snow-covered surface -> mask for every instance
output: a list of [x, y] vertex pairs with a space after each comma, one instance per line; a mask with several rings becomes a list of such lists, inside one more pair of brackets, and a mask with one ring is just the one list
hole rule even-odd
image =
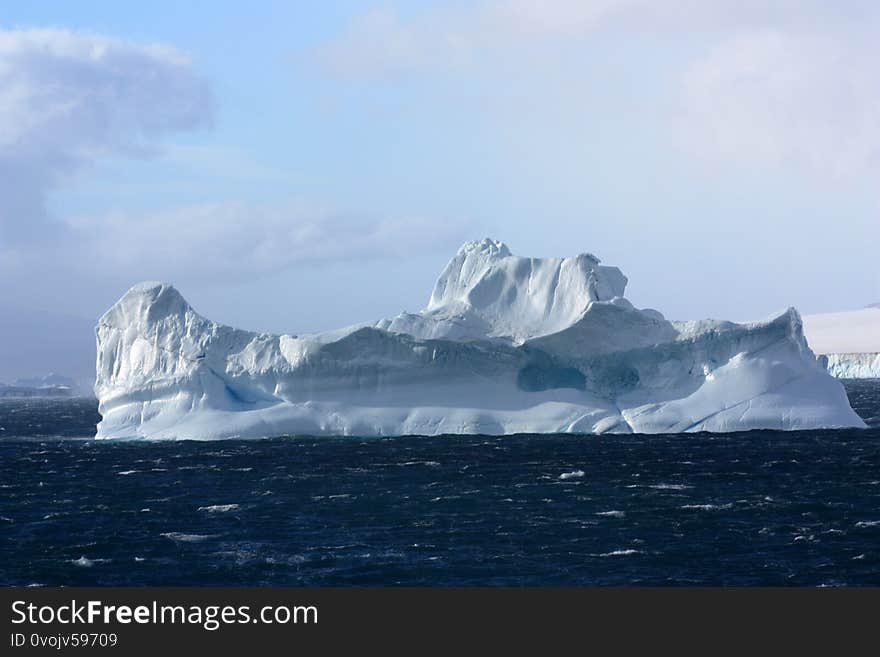
[[719, 431], [865, 426], [851, 409], [841, 384], [826, 373], [804, 341], [800, 317], [792, 308], [763, 322], [746, 324], [712, 321], [671, 323], [655, 310], [637, 310], [623, 296], [627, 280], [617, 268], [603, 266], [591, 254], [559, 259], [517, 258], [500, 242], [485, 240], [464, 245], [440, 276], [425, 311], [324, 334], [303, 336], [258, 334], [221, 325], [199, 316], [172, 286], [161, 283], [142, 283], [132, 288], [99, 321], [96, 391], [103, 419], [97, 428], [99, 438], [124, 437], [215, 439], [293, 434], [382, 435], [464, 433], [574, 432], [578, 433]]

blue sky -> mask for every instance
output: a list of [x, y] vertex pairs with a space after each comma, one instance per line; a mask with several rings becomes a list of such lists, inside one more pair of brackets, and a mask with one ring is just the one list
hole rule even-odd
[[206, 316], [247, 328], [293, 332], [320, 330], [422, 308], [440, 269], [462, 241], [489, 236], [506, 241], [515, 253], [540, 256], [592, 252], [629, 275], [629, 299], [676, 318], [756, 319], [792, 304], [807, 312], [842, 310], [880, 300], [878, 157], [880, 153], [880, 83], [876, 78], [878, 11], [869, 3], [602, 0], [591, 2], [477, 2], [189, 3], [5, 2], [0, 17], [0, 129], [0, 292], [5, 304], [96, 317], [132, 284], [142, 279], [169, 279]]

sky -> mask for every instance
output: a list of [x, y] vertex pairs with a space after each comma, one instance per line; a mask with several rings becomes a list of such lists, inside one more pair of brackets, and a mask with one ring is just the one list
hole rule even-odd
[[423, 308], [439, 272], [463, 241], [490, 236], [524, 256], [560, 256], [591, 252], [629, 276], [628, 296], [637, 306], [658, 308], [669, 318], [759, 319], [791, 305], [806, 313], [847, 310], [880, 300], [880, 79], [878, 72], [880, 6], [875, 2], [794, 0], [600, 0], [428, 2], [24, 2], [5, 0], [0, 11], [0, 313], [51, 311], [94, 320], [138, 280], [171, 281], [203, 316], [247, 329], [297, 333], [328, 329]]

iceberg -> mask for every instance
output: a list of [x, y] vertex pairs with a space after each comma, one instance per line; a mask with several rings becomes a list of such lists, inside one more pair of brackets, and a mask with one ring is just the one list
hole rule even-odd
[[488, 239], [465, 244], [441, 273], [425, 310], [333, 332], [309, 335], [277, 335], [236, 329], [204, 318], [169, 284], [149, 281], [134, 286], [100, 318], [97, 327], [96, 393], [102, 418], [97, 429], [97, 438], [201, 439], [250, 438], [285, 435], [349, 435], [358, 436], [545, 433], [648, 433], [865, 427], [851, 408], [842, 385], [827, 373], [806, 343], [799, 313], [791, 308], [764, 321], [744, 324], [713, 320], [670, 322], [659, 311], [635, 308], [624, 296], [627, 277], [589, 253], [569, 258], [530, 258], [513, 255], [504, 243]]

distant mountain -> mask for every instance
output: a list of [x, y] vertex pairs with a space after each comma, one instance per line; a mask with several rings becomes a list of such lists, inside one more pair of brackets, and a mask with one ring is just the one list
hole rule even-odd
[[62, 373], [65, 385], [72, 380], [79, 392], [86, 392], [91, 389], [94, 379], [96, 353], [94, 332], [95, 320], [45, 311], [28, 310], [12, 306], [0, 306], [0, 381], [34, 387], [53, 385], [57, 382], [46, 374], [52, 372]]

